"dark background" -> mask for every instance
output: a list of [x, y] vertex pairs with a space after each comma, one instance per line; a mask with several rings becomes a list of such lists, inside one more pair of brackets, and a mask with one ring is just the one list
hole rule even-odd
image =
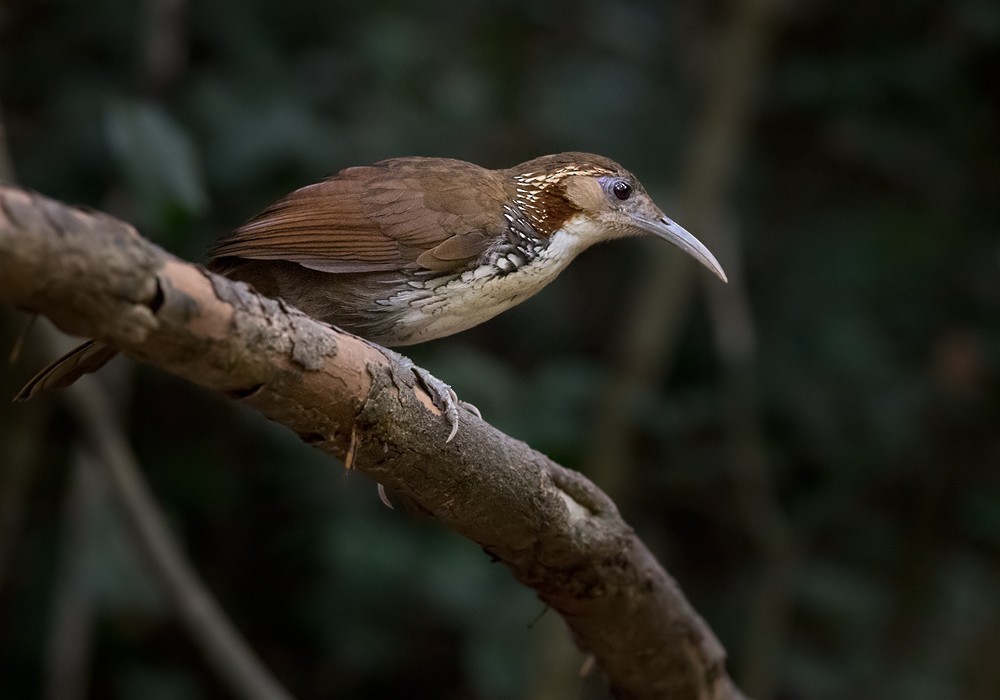
[[[624, 241], [590, 250], [540, 296], [475, 330], [413, 349], [412, 355], [480, 408], [487, 419], [605, 487], [727, 646], [735, 680], [760, 698], [998, 698], [1000, 687], [1000, 6], [992, 0], [877, 2], [476, 2], [304, 2], [144, 0], [9, 0], [0, 7], [0, 108], [11, 162], [21, 184], [53, 197], [110, 211], [179, 256], [199, 261], [210, 242], [286, 192], [346, 166], [402, 155], [451, 156], [498, 168], [561, 149], [593, 151], [612, 157], [637, 174], [661, 206], [715, 249], [734, 282], [724, 288], [690, 261], [652, 241]], [[181, 380], [121, 360], [101, 375], [117, 384], [123, 422], [176, 535], [253, 648], [297, 697], [602, 698], [600, 678], [583, 679], [560, 620], [473, 545], [432, 523], [380, 506], [373, 483], [301, 445], [292, 434]], [[79, 462], [75, 423], [54, 397], [24, 405], [0, 405], [0, 695], [9, 699], [53, 694], [58, 674], [79, 661], [90, 698], [227, 698], [135, 552], [113, 497]], [[31, 350], [0, 376], [7, 397], [52, 356]], [[7, 311], [0, 330], [4, 355], [24, 328], [25, 318]], [[66, 595], [81, 603], [76, 614], [55, 615]], [[67, 628], [81, 641], [67, 652], [57, 646]]]

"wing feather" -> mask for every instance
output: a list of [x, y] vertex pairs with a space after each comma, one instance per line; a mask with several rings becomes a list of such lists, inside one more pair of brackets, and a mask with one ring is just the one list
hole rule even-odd
[[492, 215], [506, 196], [499, 178], [492, 172], [461, 161], [424, 158], [405, 158], [386, 161], [370, 166], [349, 168], [319, 183], [295, 190], [219, 242], [211, 252], [213, 258], [234, 257], [258, 260], [286, 260], [324, 272], [349, 273], [421, 268], [443, 272], [458, 270], [479, 257], [502, 231], [503, 219]]

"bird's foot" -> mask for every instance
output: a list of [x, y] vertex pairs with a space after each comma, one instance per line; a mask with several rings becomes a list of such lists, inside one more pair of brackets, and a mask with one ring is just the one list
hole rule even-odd
[[474, 405], [459, 399], [452, 387], [436, 377], [426, 370], [417, 366], [407, 359], [405, 363], [428, 393], [434, 403], [443, 413], [451, 428], [450, 432], [445, 442], [450, 442], [457, 433], [459, 425], [459, 407], [479, 418], [483, 417], [480, 412]]
[[[404, 366], [409, 369], [427, 392], [433, 402], [443, 413], [450, 426], [450, 431], [445, 443], [450, 442], [457, 433], [459, 425], [459, 407], [481, 419], [482, 415], [478, 408], [473, 404], [460, 400], [451, 386], [439, 379], [404, 356], [397, 354], [396, 359]], [[381, 501], [387, 508], [394, 509], [383, 484], [378, 483], [378, 494]]]
[[[410, 371], [425, 390], [436, 407], [441, 410], [451, 428], [445, 443], [450, 442], [457, 433], [459, 425], [459, 407], [481, 419], [481, 413], [475, 405], [461, 400], [450, 386], [413, 362], [407, 357], [386, 348], [370, 343], [374, 347]], [[357, 433], [352, 429], [350, 440], [344, 464], [348, 470], [352, 469], [356, 448]], [[380, 500], [387, 508], [394, 508], [387, 495], [384, 485], [379, 483], [377, 487]]]
[[[444, 413], [451, 428], [446, 443], [451, 441], [458, 432], [458, 411], [459, 407], [482, 419], [481, 411], [474, 405], [459, 399], [452, 388], [423, 369], [409, 362], [411, 370], [428, 392], [434, 402]], [[383, 484], [378, 483], [378, 494], [381, 502], [390, 509], [394, 509]]]
[[416, 365], [411, 359], [394, 351], [379, 347], [380, 350], [411, 372], [430, 397], [433, 404], [443, 413], [450, 427], [450, 433], [444, 442], [449, 443], [457, 433], [459, 425], [459, 409], [461, 408], [481, 419], [481, 413], [474, 405], [459, 399], [451, 386], [436, 377], [426, 370]]

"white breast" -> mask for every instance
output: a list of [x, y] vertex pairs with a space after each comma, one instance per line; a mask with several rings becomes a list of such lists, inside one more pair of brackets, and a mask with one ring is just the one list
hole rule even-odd
[[595, 240], [590, 226], [568, 226], [552, 234], [547, 246], [535, 259], [509, 274], [499, 275], [489, 268], [470, 270], [431, 289], [414, 283], [412, 289], [397, 293], [384, 303], [395, 308], [406, 308], [399, 316], [399, 322], [412, 325], [415, 330], [407, 344], [418, 343], [463, 331], [488, 320], [534, 295], [553, 280], [574, 258]]

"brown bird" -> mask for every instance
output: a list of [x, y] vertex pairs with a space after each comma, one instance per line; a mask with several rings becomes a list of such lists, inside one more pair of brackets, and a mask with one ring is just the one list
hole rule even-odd
[[[540, 157], [505, 170], [490, 170], [459, 160], [414, 157], [385, 160], [370, 166], [347, 168], [321, 182], [293, 191], [218, 243], [211, 252], [209, 269], [253, 285], [262, 294], [281, 298], [314, 317], [387, 347], [426, 342], [473, 327], [526, 300], [547, 285], [581, 252], [596, 242], [649, 233], [675, 244], [726, 282], [722, 267], [702, 243], [663, 214], [633, 175], [608, 158], [584, 153], [565, 153]], [[88, 341], [40, 372], [15, 397], [23, 401], [44, 390], [64, 387], [107, 363], [117, 352], [99, 341]]]

